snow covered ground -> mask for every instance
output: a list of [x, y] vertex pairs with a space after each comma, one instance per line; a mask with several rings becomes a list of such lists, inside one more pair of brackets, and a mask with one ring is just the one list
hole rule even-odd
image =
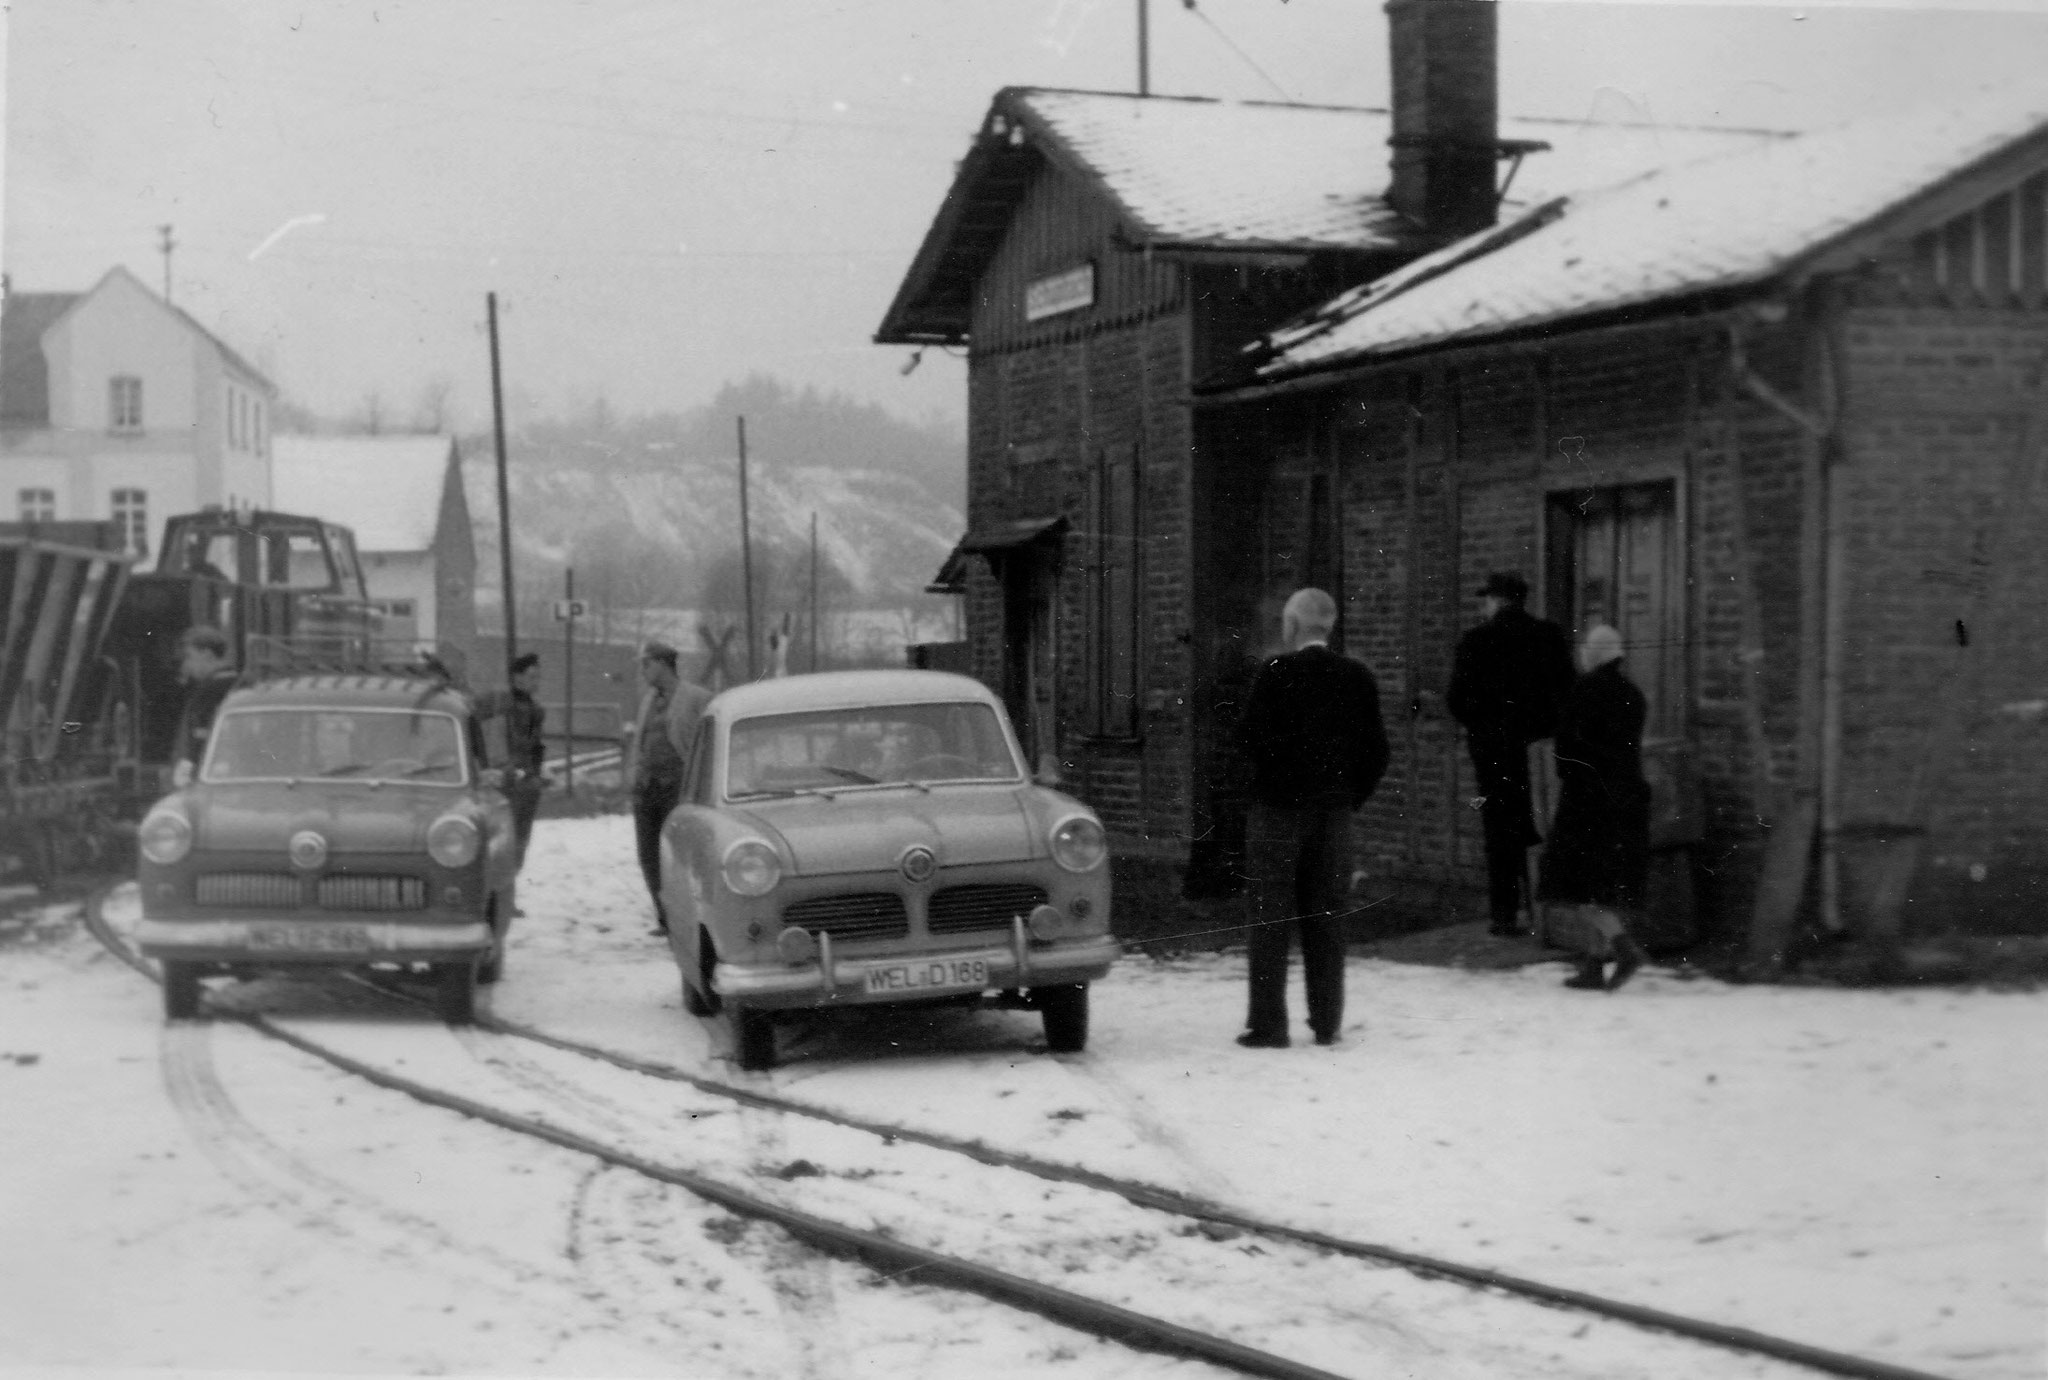
[[[1254, 1052], [1232, 1044], [1244, 1002], [1241, 958], [1126, 959], [1096, 991], [1089, 1053], [1052, 1059], [1030, 1013], [861, 1014], [786, 1031], [777, 1089], [820, 1104], [1146, 1180], [1257, 1214], [1971, 1380], [2042, 1374], [2048, 993], [1737, 988], [1650, 970], [1613, 996], [1564, 991], [1557, 966], [1477, 973], [1353, 959], [1343, 1043]], [[857, 1267], [823, 1262], [720, 1210], [364, 1085], [236, 1027], [162, 1029], [154, 989], [61, 923], [0, 940], [0, 1376], [121, 1370], [532, 1375], [1206, 1375], [941, 1291], [878, 1283]], [[496, 1013], [635, 1055], [735, 1080], [719, 1029], [682, 1014], [674, 965], [647, 925], [627, 819], [542, 820]], [[1629, 1374], [1593, 1354], [1552, 1374]]]

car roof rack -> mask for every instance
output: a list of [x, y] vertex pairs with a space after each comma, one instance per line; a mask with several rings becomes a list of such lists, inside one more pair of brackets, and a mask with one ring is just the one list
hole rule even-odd
[[241, 683], [248, 684], [287, 677], [318, 675], [371, 675], [431, 682], [461, 690], [453, 674], [436, 654], [408, 641], [370, 638], [357, 634], [250, 635], [245, 641]]

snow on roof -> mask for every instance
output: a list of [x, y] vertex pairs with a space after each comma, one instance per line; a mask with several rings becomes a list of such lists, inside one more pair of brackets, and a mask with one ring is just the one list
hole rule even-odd
[[[1417, 232], [1384, 202], [1390, 175], [1391, 114], [1379, 109], [1155, 97], [1027, 88], [1015, 96], [1154, 238], [1171, 243], [1251, 247], [1372, 248], [1395, 244]], [[1763, 131], [1586, 123], [1566, 120], [1505, 118], [1499, 131], [1504, 139], [1543, 141], [1552, 148], [1529, 154], [1510, 188], [1510, 206], [1540, 201], [1565, 191], [1604, 185], [1663, 164], [1686, 162], [1772, 139]]]
[[356, 436], [277, 435], [273, 445], [273, 504], [278, 510], [315, 516], [352, 528], [360, 552], [424, 551], [434, 546], [444, 484], [453, 441], [442, 435]]
[[1257, 370], [1269, 379], [1372, 355], [1474, 338], [1570, 317], [1766, 281], [1938, 184], [2048, 125], [2048, 91], [2005, 91], [1972, 104], [1909, 112], [1757, 145], [1716, 158], [1657, 170], [1605, 190], [1559, 198], [1339, 296], [1272, 333], [1257, 347], [1274, 352]]

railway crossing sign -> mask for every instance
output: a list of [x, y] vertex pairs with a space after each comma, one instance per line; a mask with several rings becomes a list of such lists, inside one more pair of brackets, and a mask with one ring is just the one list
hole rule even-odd
[[554, 617], [557, 621], [568, 622], [588, 615], [588, 600], [570, 598], [555, 600], [553, 606]]

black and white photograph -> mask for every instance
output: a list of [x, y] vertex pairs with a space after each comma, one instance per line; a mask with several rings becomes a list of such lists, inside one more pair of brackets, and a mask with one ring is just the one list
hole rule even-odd
[[2048, 1373], [2048, 8], [2048, 0], [751, 0], [13, 0], [0, 33], [0, 1380], [786, 1380], [1648, 1380], [2033, 1380]]

